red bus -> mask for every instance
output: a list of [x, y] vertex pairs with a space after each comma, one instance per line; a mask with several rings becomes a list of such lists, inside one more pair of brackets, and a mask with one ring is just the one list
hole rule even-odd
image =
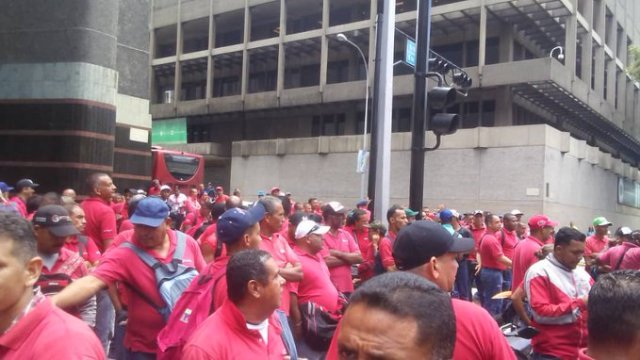
[[204, 177], [204, 159], [202, 155], [164, 149], [157, 147], [152, 147], [152, 178], [160, 180], [161, 184], [174, 185], [197, 185], [203, 183]]

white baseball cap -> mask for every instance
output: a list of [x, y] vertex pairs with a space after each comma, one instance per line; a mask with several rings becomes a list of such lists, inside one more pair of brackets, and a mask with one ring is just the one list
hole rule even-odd
[[327, 226], [320, 225], [312, 220], [307, 220], [305, 219], [300, 222], [297, 227], [295, 233], [295, 239], [300, 239], [311, 234], [325, 235], [331, 227]]

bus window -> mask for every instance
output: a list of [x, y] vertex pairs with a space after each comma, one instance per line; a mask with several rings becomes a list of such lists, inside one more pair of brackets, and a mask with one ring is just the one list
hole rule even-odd
[[165, 164], [170, 174], [175, 178], [181, 181], [185, 181], [193, 177], [196, 173], [199, 167], [200, 163], [200, 159], [196, 157], [180, 155], [170, 154], [166, 153], [164, 156]]

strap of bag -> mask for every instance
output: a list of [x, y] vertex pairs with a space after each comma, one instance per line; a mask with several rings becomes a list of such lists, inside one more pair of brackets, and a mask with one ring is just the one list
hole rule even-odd
[[221, 255], [223, 248], [223, 242], [217, 239], [216, 240], [216, 248], [214, 256], [214, 259], [216, 259]]
[[619, 269], [620, 266], [627, 252], [627, 251], [631, 249], [630, 247], [627, 247], [624, 251], [621, 256], [617, 262], [617, 263], [614, 269], [613, 269], [614, 271]]
[[84, 236], [86, 235], [78, 235], [77, 237], [78, 243], [78, 247], [79, 255], [82, 256], [83, 256], [84, 251], [88, 246], [88, 237]]
[[281, 337], [289, 355], [290, 360], [297, 360], [297, 351], [294, 338], [291, 330], [289, 326], [288, 320], [286, 314], [281, 310], [277, 309], [276, 311], [282, 330]]
[[176, 235], [176, 242], [177, 242], [175, 251], [173, 257], [173, 259], [182, 260], [183, 258], [186, 246], [186, 234], [180, 231], [177, 230], [175, 231]]
[[124, 241], [120, 246], [128, 248], [135, 252], [142, 261], [146, 264], [153, 269], [154, 269], [156, 265], [159, 261], [149, 254], [138, 247], [134, 244], [128, 241]]
[[73, 256], [72, 256], [63, 263], [57, 272], [60, 273], [64, 274], [70, 277], [76, 269], [84, 263], [84, 259], [80, 256], [74, 253], [73, 252]]

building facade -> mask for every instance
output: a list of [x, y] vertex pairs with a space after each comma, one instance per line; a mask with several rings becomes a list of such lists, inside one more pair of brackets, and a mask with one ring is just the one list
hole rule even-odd
[[[241, 1], [207, 0], [155, 0], [151, 25], [152, 74], [151, 79], [151, 110], [154, 120], [187, 117], [189, 143], [214, 142], [231, 148], [232, 142], [295, 138], [318, 138], [362, 134], [364, 125], [365, 67], [356, 50], [337, 39], [341, 32], [364, 51], [370, 70], [374, 68], [376, 0], [249, 0]], [[609, 156], [623, 168], [615, 177], [633, 183], [639, 181], [638, 168], [640, 157], [640, 94], [637, 84], [624, 72], [630, 61], [628, 47], [640, 43], [640, 28], [634, 20], [640, 17], [640, 4], [632, 0], [471, 0], [461, 1], [433, 0], [431, 49], [464, 69], [474, 79], [469, 94], [448, 111], [463, 114], [462, 128], [467, 129], [545, 124]], [[400, 63], [394, 69], [393, 132], [409, 132], [413, 87], [412, 69]], [[417, 0], [397, 0], [396, 7], [395, 61], [404, 59], [406, 37], [415, 37]], [[425, 201], [456, 190], [443, 184], [436, 189], [425, 187]], [[620, 203], [614, 212], [634, 212], [633, 207]], [[241, 182], [232, 169], [230, 184], [233, 188]], [[478, 208], [492, 199], [476, 198]], [[567, 206], [578, 206], [579, 201], [568, 199]], [[352, 185], [355, 195], [359, 188], [357, 179]], [[544, 200], [537, 211], [545, 210]], [[612, 172], [610, 164], [602, 169]], [[506, 157], [505, 162], [519, 159]], [[229, 159], [235, 161], [235, 151]]]
[[41, 184], [39, 192], [54, 191], [59, 192], [70, 186], [82, 194], [87, 190], [84, 185], [87, 175], [94, 172], [109, 172], [120, 189], [136, 186], [149, 181], [151, 160], [149, 137], [151, 122], [148, 97], [149, 51], [148, 28], [151, 2], [132, 0], [91, 1], [62, 0], [53, 2], [25, 0], [21, 1], [2, 1], [0, 16], [0, 95], [0, 179], [11, 184], [22, 178], [30, 178]]

